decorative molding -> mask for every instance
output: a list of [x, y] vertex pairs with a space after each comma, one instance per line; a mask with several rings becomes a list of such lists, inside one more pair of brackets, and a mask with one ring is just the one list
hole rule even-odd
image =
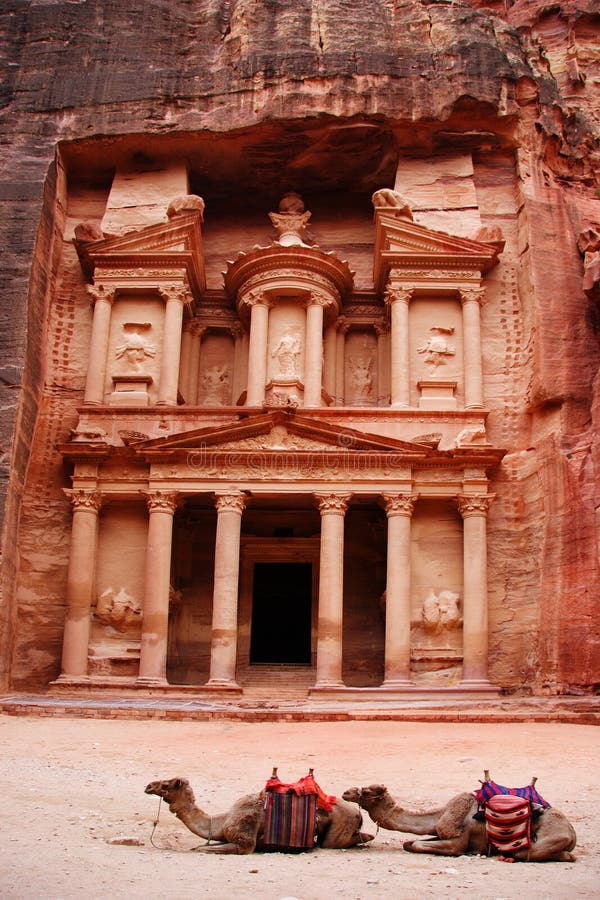
[[101, 492], [95, 489], [89, 489], [76, 488], [72, 489], [64, 489], [63, 492], [69, 499], [72, 505], [74, 511], [87, 511], [96, 513], [100, 510], [102, 503], [102, 496]]
[[406, 493], [386, 493], [381, 494], [380, 502], [381, 506], [385, 509], [387, 516], [398, 515], [412, 516], [418, 498], [418, 494]]
[[335, 493], [330, 492], [326, 493], [315, 493], [314, 496], [317, 501], [319, 509], [321, 515], [331, 513], [340, 515], [344, 515], [347, 509], [348, 503], [352, 497], [352, 493]]

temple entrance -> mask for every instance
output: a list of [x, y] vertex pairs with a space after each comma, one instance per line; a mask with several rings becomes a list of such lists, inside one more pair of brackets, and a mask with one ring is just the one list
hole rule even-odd
[[311, 657], [312, 564], [308, 562], [293, 563], [283, 562], [255, 562], [253, 569], [253, 584], [250, 652], [250, 664], [268, 664], [311, 665]]

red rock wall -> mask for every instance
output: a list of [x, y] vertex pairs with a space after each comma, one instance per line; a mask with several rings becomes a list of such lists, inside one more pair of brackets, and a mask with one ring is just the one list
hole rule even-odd
[[[45, 2], [4, 1], [0, 15], [4, 38], [0, 102], [4, 162], [0, 180], [2, 265], [0, 403], [2, 408], [0, 498], [4, 504], [2, 596], [0, 607], [0, 683], [40, 687], [58, 673], [70, 511], [59, 489], [68, 482], [54, 445], [68, 434], [82, 390], [82, 357], [90, 317], [65, 223], [67, 190], [62, 161], [71, 173], [68, 192], [73, 219], [102, 219], [109, 163], [135, 151], [184, 153], [199, 172], [192, 147], [201, 146], [210, 190], [217, 194], [222, 143], [212, 140], [213, 132], [231, 139], [231, 154], [238, 153], [240, 180], [252, 193], [252, 164], [264, 174], [264, 191], [275, 188], [277, 170], [302, 160], [302, 178], [314, 189], [325, 174], [336, 188], [335, 154], [389, 185], [398, 154], [427, 157], [458, 148], [474, 152], [477, 200], [484, 220], [500, 219], [509, 244], [502, 264], [511, 274], [483, 321], [489, 337], [486, 392], [490, 398], [490, 436], [509, 451], [498, 477], [499, 501], [490, 516], [492, 679], [510, 690], [588, 690], [600, 682], [600, 647], [598, 598], [599, 484], [598, 295], [582, 290], [582, 260], [575, 244], [580, 230], [599, 217], [593, 172], [598, 171], [597, 24], [592, 0], [563, 0], [546, 13], [538, 0], [449, 4], [383, 0], [214, 0]], [[79, 208], [76, 173], [94, 170], [95, 186], [88, 181]], [[363, 123], [371, 128], [360, 135], [338, 126]]]

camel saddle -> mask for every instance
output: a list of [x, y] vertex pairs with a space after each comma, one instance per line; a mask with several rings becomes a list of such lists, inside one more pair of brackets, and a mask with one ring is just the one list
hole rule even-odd
[[489, 844], [502, 854], [513, 853], [518, 850], [528, 849], [531, 844], [531, 805], [527, 799], [512, 795], [497, 794], [491, 797], [485, 804], [485, 820], [487, 839]]
[[297, 782], [288, 784], [281, 782], [277, 776], [275, 768], [272, 776], [265, 785], [265, 814], [263, 843], [265, 850], [284, 852], [299, 852], [314, 849], [316, 836], [317, 808], [330, 810], [336, 798], [325, 795], [314, 779], [312, 771]]

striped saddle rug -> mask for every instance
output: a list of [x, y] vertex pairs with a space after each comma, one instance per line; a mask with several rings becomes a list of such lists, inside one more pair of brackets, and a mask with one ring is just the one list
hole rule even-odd
[[330, 810], [336, 798], [325, 795], [313, 778], [312, 773], [295, 783], [289, 784], [282, 783], [276, 776], [270, 778], [265, 787], [265, 815], [263, 843], [266, 850], [285, 852], [299, 852], [314, 849], [316, 837], [316, 820], [318, 808]]
[[490, 798], [485, 805], [485, 820], [487, 840], [501, 854], [509, 854], [518, 850], [528, 849], [531, 844], [531, 809], [529, 800], [515, 796], [498, 794]]

